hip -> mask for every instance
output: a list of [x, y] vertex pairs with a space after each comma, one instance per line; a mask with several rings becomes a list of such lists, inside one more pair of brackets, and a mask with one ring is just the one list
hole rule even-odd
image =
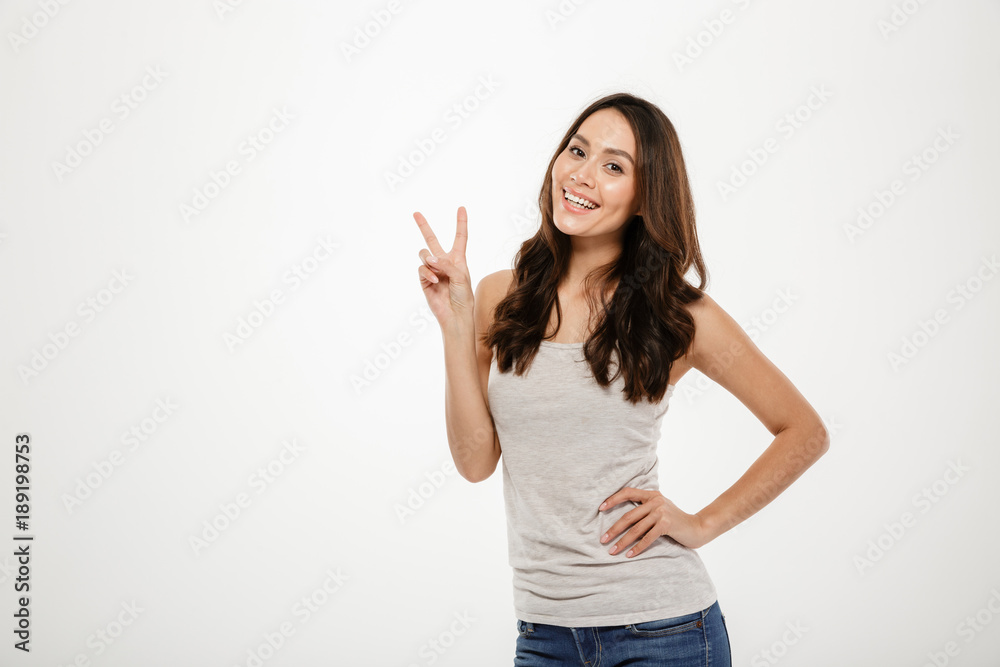
[[631, 624], [571, 627], [518, 620], [514, 667], [554, 667], [558, 665], [601, 665], [605, 667], [637, 663], [675, 667], [731, 667], [731, 649], [725, 618], [717, 599], [707, 608], [688, 614]]

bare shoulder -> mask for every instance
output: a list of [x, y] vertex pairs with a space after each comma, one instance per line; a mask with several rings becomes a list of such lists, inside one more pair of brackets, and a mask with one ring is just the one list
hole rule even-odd
[[504, 269], [486, 275], [479, 282], [475, 290], [475, 305], [476, 317], [480, 324], [487, 325], [491, 317], [494, 306], [506, 295], [513, 278], [513, 271], [509, 269]]
[[696, 301], [681, 306], [691, 316], [695, 329], [695, 333], [686, 352], [675, 360], [671, 373], [671, 383], [675, 384], [695, 366], [694, 358], [697, 340], [699, 333], [703, 333], [714, 325], [710, 322], [719, 315], [708, 311], [720, 307], [704, 292], [702, 297]]
[[686, 305], [687, 310], [693, 319], [695, 327], [695, 338], [692, 344], [692, 352], [699, 339], [705, 340], [709, 336], [725, 334], [724, 329], [735, 327], [742, 331], [742, 329], [728, 313], [724, 310], [720, 304], [707, 293], [703, 293], [701, 298]]
[[700, 298], [692, 302], [685, 305], [685, 307], [693, 317], [698, 313], [703, 315], [710, 310], [721, 310], [721, 306], [706, 292], [703, 292]]
[[506, 294], [513, 276], [513, 270], [505, 269], [488, 274], [481, 279], [475, 289], [473, 309], [475, 324], [477, 351], [481, 366], [488, 373], [488, 366], [492, 357], [492, 350], [484, 346], [480, 338], [488, 329], [492, 323], [494, 310], [497, 304]]
[[477, 298], [481, 293], [485, 298], [496, 297], [496, 301], [504, 296], [513, 278], [513, 271], [510, 269], [502, 269], [486, 275], [481, 279], [476, 288], [476, 294]]
[[744, 330], [716, 300], [704, 292], [701, 297], [685, 306], [694, 323], [695, 332], [686, 356], [688, 363], [693, 367], [703, 367], [710, 364], [721, 356], [732, 355], [740, 355], [754, 345]]

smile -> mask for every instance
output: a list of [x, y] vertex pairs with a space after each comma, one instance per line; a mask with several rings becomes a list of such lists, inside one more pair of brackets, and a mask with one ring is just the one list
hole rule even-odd
[[596, 203], [581, 197], [574, 195], [564, 188], [564, 199], [576, 208], [591, 210], [595, 209], [599, 207]]

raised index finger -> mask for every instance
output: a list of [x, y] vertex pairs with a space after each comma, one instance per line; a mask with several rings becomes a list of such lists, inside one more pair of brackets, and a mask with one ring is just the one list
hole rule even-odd
[[414, 212], [413, 216], [417, 223], [427, 243], [428, 247], [434, 256], [440, 257], [446, 254], [437, 239], [423, 215], [418, 212]]

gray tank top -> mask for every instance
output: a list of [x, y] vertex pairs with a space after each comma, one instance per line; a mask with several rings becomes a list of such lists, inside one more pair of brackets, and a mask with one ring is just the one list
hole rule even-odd
[[671, 384], [661, 403], [629, 403], [622, 392], [624, 380], [620, 377], [606, 390], [595, 381], [583, 355], [583, 344], [543, 341], [526, 375], [500, 373], [493, 357], [488, 384], [489, 404], [502, 450], [504, 499], [506, 512], [509, 563], [512, 568], [515, 614], [522, 621], [572, 627], [623, 625], [680, 616], [705, 609], [717, 600], [716, 590], [698, 553], [667, 536], [660, 536], [640, 554], [626, 559], [626, 548], [611, 556], [608, 551], [618, 538], [602, 545], [599, 538], [624, 514], [640, 504], [629, 500], [601, 513], [597, 507], [614, 492], [626, 486], [642, 489], [659, 489], [657, 473], [660, 424], [674, 390]]

